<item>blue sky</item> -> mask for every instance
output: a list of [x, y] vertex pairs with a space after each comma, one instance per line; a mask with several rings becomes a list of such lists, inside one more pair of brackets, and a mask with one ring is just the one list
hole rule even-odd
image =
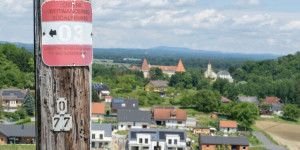
[[[149, 48], [159, 46], [182, 47], [205, 50], [228, 52], [257, 53], [290, 54], [300, 51], [300, 1], [298, 0], [93, 0], [93, 23], [94, 33], [93, 46], [99, 48]], [[33, 16], [32, 0], [28, 0], [20, 2], [19, 0], [5, 0], [0, 3], [0, 41], [33, 43]]]

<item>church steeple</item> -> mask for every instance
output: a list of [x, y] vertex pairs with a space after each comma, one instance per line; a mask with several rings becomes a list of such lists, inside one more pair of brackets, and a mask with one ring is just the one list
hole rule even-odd
[[181, 59], [180, 59], [176, 68], [176, 72], [186, 72]]
[[149, 71], [150, 69], [148, 64], [146, 58], [144, 58], [141, 69], [143, 71]]

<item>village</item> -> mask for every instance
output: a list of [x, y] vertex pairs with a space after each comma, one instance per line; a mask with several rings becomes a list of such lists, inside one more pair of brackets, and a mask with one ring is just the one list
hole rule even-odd
[[[172, 89], [169, 82], [172, 76], [179, 73], [183, 75], [186, 71], [181, 59], [176, 66], [167, 66], [151, 65], [144, 59], [141, 67], [133, 66], [127, 69], [140, 72], [147, 81], [143, 87], [135, 87], [135, 90], [144, 91], [142, 94], [131, 91], [136, 95], [131, 97], [117, 94], [114, 90], [105, 83], [97, 83], [93, 82], [93, 102], [91, 105], [91, 149], [101, 149], [115, 150], [120, 149], [129, 150], [211, 150], [224, 149], [241, 150], [288, 149], [288, 145], [279, 145], [273, 138], [260, 128], [255, 126], [255, 120], [276, 120], [284, 116], [284, 103], [279, 97], [266, 97], [260, 102], [258, 98], [252, 95], [242, 96], [238, 96], [235, 101], [221, 95], [208, 94], [209, 90], [192, 96], [198, 97], [202, 97], [204, 100], [196, 105], [202, 109], [195, 109], [194, 104], [183, 104], [188, 102], [197, 103], [188, 99], [194, 99], [193, 97], [185, 95], [182, 91]], [[5, 117], [1, 120], [0, 129], [0, 145], [11, 144], [35, 144], [34, 94], [35, 90], [13, 89], [8, 88], [1, 90], [0, 95], [2, 109]], [[211, 83], [217, 82], [218, 79], [225, 80], [230, 83], [235, 82], [228, 71], [222, 70], [217, 73], [214, 72], [210, 59], [206, 70], [202, 76], [210, 80]], [[153, 74], [152, 69], [159, 69], [169, 80], [149, 80]], [[154, 95], [159, 96], [153, 99], [146, 96]], [[265, 144], [262, 140], [266, 140], [273, 144]], [[150, 103], [150, 100], [162, 102]], [[142, 95], [148, 100], [143, 100]], [[208, 100], [213, 96], [213, 100]]]

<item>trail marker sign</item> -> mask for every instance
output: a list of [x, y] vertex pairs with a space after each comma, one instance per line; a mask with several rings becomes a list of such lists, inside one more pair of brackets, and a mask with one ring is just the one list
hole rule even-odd
[[92, 10], [90, 2], [78, 1], [46, 1], [42, 6], [42, 58], [45, 64], [49, 66], [87, 66], [91, 64], [93, 59], [92, 36]]

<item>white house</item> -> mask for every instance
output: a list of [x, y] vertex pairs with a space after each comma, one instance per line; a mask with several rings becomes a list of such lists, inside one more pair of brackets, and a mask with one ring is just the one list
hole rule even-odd
[[237, 122], [235, 121], [220, 121], [219, 126], [219, 130], [225, 133], [233, 133], [237, 132]]
[[100, 83], [102, 84], [93, 84], [93, 86], [99, 97], [101, 99], [105, 97], [110, 95], [110, 89], [107, 85]]
[[91, 140], [92, 144], [92, 148], [98, 148], [107, 149], [111, 148], [112, 134], [112, 124], [101, 124], [93, 123], [91, 129], [92, 138]]
[[117, 118], [118, 120], [118, 130], [128, 130], [132, 128], [136, 128], [140, 129], [144, 128], [149, 128], [149, 127], [151, 120], [151, 112], [149, 111], [131, 110], [118, 110]]
[[131, 150], [157, 150], [155, 149], [164, 150], [186, 150], [186, 134], [184, 130], [177, 130], [157, 129], [130, 129], [128, 139], [128, 149]]
[[284, 105], [282, 102], [282, 104], [272, 103], [270, 109], [273, 113], [275, 115], [282, 116], [284, 114], [282, 109]]
[[223, 71], [219, 71], [217, 74], [217, 78], [227, 79], [230, 83], [234, 83], [232, 82], [234, 81], [232, 77], [228, 71], [222, 70]]
[[153, 117], [156, 124], [158, 125], [172, 127], [184, 127], [186, 126], [186, 122], [187, 118], [186, 112], [185, 110], [173, 109], [153, 109]]

